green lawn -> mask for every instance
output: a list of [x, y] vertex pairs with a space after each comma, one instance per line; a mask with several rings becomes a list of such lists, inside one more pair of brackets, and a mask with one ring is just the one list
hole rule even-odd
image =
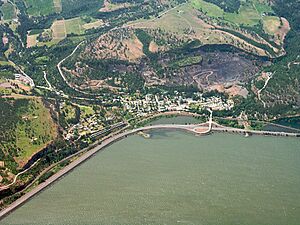
[[56, 12], [53, 1], [51, 0], [24, 0], [27, 8], [27, 13], [32, 16], [42, 16], [51, 14]]

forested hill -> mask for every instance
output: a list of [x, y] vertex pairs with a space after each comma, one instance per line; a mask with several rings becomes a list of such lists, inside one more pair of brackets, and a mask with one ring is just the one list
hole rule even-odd
[[274, 9], [279, 16], [285, 17], [289, 21], [291, 26], [291, 30], [287, 35], [285, 43], [285, 47], [287, 54], [283, 57], [279, 59], [268, 69], [272, 72], [276, 72], [270, 81], [263, 95], [263, 99], [267, 104], [274, 112], [289, 113], [300, 113], [300, 43], [300, 0], [276, 0], [274, 5]]

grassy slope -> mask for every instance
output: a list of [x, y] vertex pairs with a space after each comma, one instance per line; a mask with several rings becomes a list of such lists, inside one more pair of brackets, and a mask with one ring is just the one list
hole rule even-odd
[[55, 13], [56, 10], [55, 10], [53, 1], [51, 0], [24, 0], [27, 7], [27, 13], [32, 16], [39, 16], [48, 15], [54, 13]]
[[[270, 54], [274, 54], [272, 49], [266, 41], [262, 39], [257, 40], [250, 35], [246, 35], [242, 32], [238, 31], [235, 32], [239, 34], [244, 34], [238, 36], [230, 32], [220, 32], [222, 29], [212, 29], [213, 26], [208, 24], [218, 21], [219, 22], [226, 22], [223, 15], [237, 15], [235, 20], [243, 15], [245, 22], [246, 18], [252, 23], [258, 19], [253, 15], [251, 20], [249, 15], [254, 13], [250, 9], [250, 13], [243, 5], [241, 9], [242, 14], [226, 13], [220, 8], [214, 4], [208, 3], [202, 0], [191, 0], [191, 2], [169, 11], [161, 17], [154, 20], [146, 20], [139, 22], [129, 24], [136, 28], [159, 28], [178, 35], [182, 37], [188, 37], [194, 39], [199, 39], [204, 44], [231, 44], [235, 46], [258, 55], [265, 56], [267, 55], [265, 51], [266, 49]], [[201, 20], [197, 18], [197, 13], [195, 8], [205, 13], [210, 19]], [[238, 27], [235, 23], [234, 28]], [[203, 22], [207, 20], [209, 22]], [[190, 34], [189, 31], [193, 31]]]
[[[0, 142], [0, 148], [4, 153], [14, 157], [16, 162], [21, 166], [29, 160], [32, 155], [42, 149], [46, 144], [55, 139], [57, 135], [57, 128], [51, 117], [49, 110], [44, 105], [41, 99], [37, 98], [26, 98], [28, 99], [6, 100], [6, 102], [1, 101], [1, 107], [6, 107], [10, 106], [12, 110], [1, 110], [1, 120], [6, 118], [11, 121], [3, 125], [5, 129], [0, 134], [3, 138]], [[8, 159], [0, 159], [0, 161], [2, 160], [6, 161]]]
[[262, 14], [272, 12], [272, 10], [268, 5], [261, 3], [257, 0], [253, 0], [249, 2], [242, 2], [241, 6], [238, 12], [239, 13], [232, 13], [224, 12], [224, 10], [214, 4], [206, 2], [203, 0], [190, 0], [191, 4], [196, 8], [206, 13], [209, 17], [222, 19], [223, 20], [236, 25], [241, 25], [254, 26], [258, 24], [260, 20], [263, 20]]
[[28, 105], [27, 111], [21, 116], [26, 118], [26, 123], [19, 123], [17, 127], [17, 146], [22, 149], [21, 154], [17, 157], [17, 161], [25, 162], [35, 153], [45, 146], [49, 141], [53, 140], [56, 135], [56, 127], [52, 120], [48, 109], [45, 107], [40, 99], [36, 99], [30, 101]]

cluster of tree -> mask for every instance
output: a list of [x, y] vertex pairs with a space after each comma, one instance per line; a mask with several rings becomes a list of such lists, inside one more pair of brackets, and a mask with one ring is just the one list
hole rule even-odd
[[257, 42], [254, 40], [244, 35], [239, 32], [230, 29], [224, 28], [219, 28], [219, 29], [232, 34], [237, 37], [238, 37], [252, 45], [262, 49], [264, 50], [272, 56], [275, 57], [276, 55], [276, 54], [272, 48], [270, 46]]
[[237, 13], [239, 9], [241, 4], [240, 1], [241, 0], [206, 0], [204, 1], [212, 3], [218, 6], [224, 10], [225, 12], [236, 13]]
[[17, 125], [23, 120], [21, 116], [22, 112], [27, 109], [29, 100], [27, 99], [16, 99], [16, 100], [8, 98], [0, 98], [0, 152], [5, 154], [1, 154], [0, 161], [5, 161], [5, 166], [12, 171], [16, 171], [17, 165], [13, 157], [16, 157], [21, 149], [17, 147], [16, 141], [17, 141], [16, 133]]
[[285, 43], [286, 55], [274, 61], [273, 65], [265, 70], [275, 73], [264, 92], [263, 93], [263, 98], [270, 108], [269, 113], [270, 111], [276, 115], [298, 113], [300, 112], [300, 81], [299, 64], [296, 64], [300, 61], [299, 57], [300, 53], [300, 14], [299, 15], [300, 7], [299, 2], [291, 0], [276, 0], [273, 7], [276, 14], [287, 19], [291, 25], [291, 30], [286, 37]]
[[141, 29], [136, 29], [135, 32], [136, 35], [141, 42], [142, 42], [143, 46], [143, 50], [144, 54], [148, 56], [150, 58], [154, 57], [152, 52], [150, 52], [149, 48], [150, 44], [153, 39], [147, 32]]
[[99, 10], [103, 4], [103, 0], [84, 0], [86, 1], [78, 0], [62, 0], [62, 9], [61, 16], [68, 19], [68, 18], [72, 18], [77, 16], [86, 15], [92, 15], [99, 11]]

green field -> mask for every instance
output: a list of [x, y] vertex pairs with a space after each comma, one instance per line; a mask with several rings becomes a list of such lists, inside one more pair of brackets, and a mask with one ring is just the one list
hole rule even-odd
[[6, 20], [11, 20], [15, 18], [16, 18], [16, 11], [14, 6], [10, 3], [4, 3], [1, 7], [1, 11], [3, 15], [3, 19]]
[[266, 16], [265, 18], [264, 16], [263, 27], [265, 32], [271, 35], [275, 34], [278, 30], [281, 25], [281, 22], [279, 18], [274, 16]]
[[24, 0], [27, 9], [27, 13], [32, 16], [42, 16], [51, 14], [56, 12], [54, 5], [54, 2], [51, 0]]
[[206, 15], [210, 17], [221, 18], [224, 16], [224, 12], [221, 8], [214, 4], [206, 2], [203, 0], [192, 0], [190, 1], [193, 7], [201, 11], [206, 14]]
[[229, 23], [237, 25], [255, 26], [255, 25], [259, 24], [259, 21], [263, 19], [263, 14], [269, 13], [273, 11], [272, 10], [271, 7], [266, 4], [262, 3], [257, 0], [247, 1], [242, 1], [238, 13], [230, 13], [226, 12], [218, 6], [214, 4], [206, 2], [203, 0], [190, 0], [190, 2], [194, 8], [195, 8], [204, 13], [208, 16], [215, 19], [222, 20]]
[[52, 120], [48, 110], [43, 104], [40, 99], [35, 99], [29, 101], [26, 112], [24, 111], [22, 114], [23, 122], [18, 123], [17, 127], [16, 132], [17, 139], [16, 144], [22, 150], [17, 158], [18, 162], [25, 162], [36, 152], [45, 146], [45, 144], [54, 139], [56, 135], [56, 128]]
[[67, 34], [84, 34], [84, 30], [82, 26], [84, 23], [84, 21], [79, 17], [71, 19], [68, 20], [65, 20], [65, 25]]

